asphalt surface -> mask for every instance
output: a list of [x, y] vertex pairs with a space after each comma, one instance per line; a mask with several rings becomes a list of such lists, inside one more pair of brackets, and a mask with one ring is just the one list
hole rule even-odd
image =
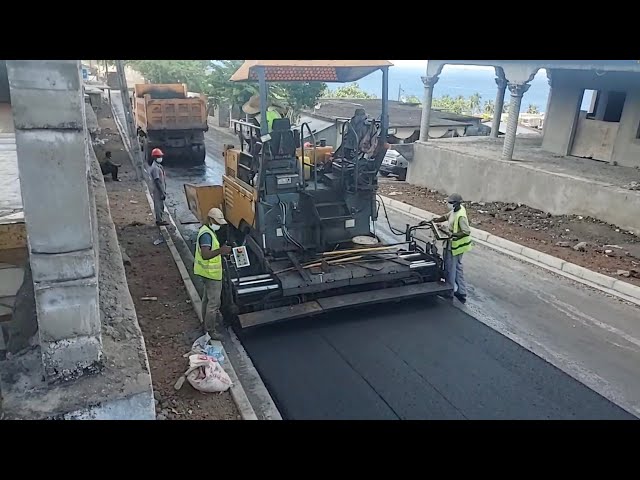
[[414, 303], [339, 314], [309, 321], [306, 325], [277, 327], [242, 338], [243, 343], [275, 400], [283, 417], [290, 419], [629, 419], [633, 417], [601, 396], [514, 342], [460, 310], [439, 300], [433, 302]]
[[[640, 332], [636, 332], [638, 310], [567, 280], [485, 249], [477, 248], [467, 261], [466, 274], [471, 285], [469, 301], [463, 311], [440, 300], [349, 311], [265, 328], [242, 337], [242, 342], [285, 419], [622, 419], [635, 418], [607, 399], [612, 399], [629, 410], [640, 414], [640, 386], [636, 373], [640, 358]], [[195, 220], [186, 207], [183, 183], [220, 183], [222, 172], [222, 144], [236, 141], [232, 135], [213, 128], [206, 134], [208, 155], [204, 167], [166, 166], [168, 189], [167, 206], [178, 223]], [[180, 225], [180, 231], [191, 245], [199, 225]], [[392, 223], [403, 226], [406, 219], [390, 211]], [[391, 235], [381, 222], [379, 226], [381, 235]]]

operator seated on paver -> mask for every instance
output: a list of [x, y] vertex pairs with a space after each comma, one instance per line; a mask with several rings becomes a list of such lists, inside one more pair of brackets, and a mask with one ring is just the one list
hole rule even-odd
[[[261, 124], [260, 103], [260, 99], [259, 95], [253, 95], [242, 107], [243, 112], [250, 116], [249, 121], [259, 127]], [[266, 112], [268, 132], [272, 132], [273, 120], [282, 118], [286, 112], [286, 108], [275, 101], [272, 101], [268, 107]]]
[[[462, 260], [464, 253], [469, 251], [472, 247], [472, 242], [470, 228], [468, 218], [465, 207], [461, 204], [463, 200], [460, 194], [454, 193], [449, 196], [447, 200], [450, 212], [445, 215], [433, 219], [432, 222], [439, 223], [448, 222], [448, 229], [450, 233], [450, 238], [447, 242], [444, 251], [444, 259], [446, 280], [453, 286], [455, 296], [463, 304], [466, 302], [467, 292], [466, 282], [464, 276]], [[425, 225], [430, 222], [423, 221], [419, 225]]]
[[166, 198], [166, 181], [164, 169], [161, 165], [163, 160], [164, 153], [158, 148], [154, 148], [151, 153], [151, 158], [149, 162], [148, 175], [149, 173], [151, 190], [154, 206], [156, 225], [160, 226], [169, 224], [163, 219], [164, 211], [164, 202]]
[[233, 250], [227, 245], [220, 245], [216, 233], [222, 226], [227, 224], [222, 212], [219, 208], [211, 208], [208, 213], [207, 223], [200, 228], [197, 236], [194, 263], [194, 274], [199, 276], [203, 279], [204, 287], [202, 298], [202, 316], [206, 332], [215, 340], [221, 340], [222, 321], [220, 312], [222, 288], [223, 268], [221, 255], [227, 255]]

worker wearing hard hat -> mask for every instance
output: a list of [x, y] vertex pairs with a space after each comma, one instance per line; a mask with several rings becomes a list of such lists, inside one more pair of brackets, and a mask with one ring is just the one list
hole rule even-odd
[[[462, 303], [466, 303], [467, 291], [466, 282], [464, 276], [462, 259], [464, 253], [468, 252], [472, 247], [472, 242], [470, 228], [468, 218], [465, 207], [461, 204], [463, 200], [461, 194], [453, 193], [447, 199], [449, 210], [447, 214], [433, 219], [433, 223], [439, 223], [448, 222], [448, 229], [450, 233], [450, 238], [447, 242], [444, 253], [445, 271], [447, 282], [453, 286], [455, 296]], [[422, 226], [428, 222], [421, 222]]]
[[204, 292], [202, 298], [202, 316], [206, 332], [215, 340], [221, 340], [221, 316], [220, 312], [223, 274], [222, 255], [228, 255], [231, 251], [231, 247], [219, 243], [217, 233], [222, 226], [227, 224], [222, 212], [219, 208], [211, 208], [208, 213], [207, 223], [200, 228], [197, 236], [194, 263], [194, 274], [200, 276], [204, 283]]
[[[260, 110], [260, 95], [253, 95], [242, 107], [243, 112], [250, 116], [258, 126], [261, 125], [262, 120]], [[268, 132], [272, 131], [273, 120], [282, 118], [286, 112], [286, 108], [278, 103], [277, 101], [272, 101], [268, 107], [266, 112]]]
[[156, 224], [159, 226], [169, 224], [163, 219], [164, 211], [164, 202], [166, 198], [166, 182], [165, 173], [162, 164], [164, 154], [160, 148], [154, 148], [151, 153], [151, 157], [149, 165], [148, 172], [151, 182], [152, 197], [153, 199]]

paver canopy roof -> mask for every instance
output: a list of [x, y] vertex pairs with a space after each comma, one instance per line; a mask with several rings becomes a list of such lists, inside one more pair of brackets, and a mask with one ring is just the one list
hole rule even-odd
[[368, 75], [381, 68], [393, 66], [388, 60], [246, 60], [242, 66], [231, 76], [230, 80], [238, 82], [258, 81], [257, 71], [259, 67], [263, 67], [265, 71], [266, 82], [290, 82], [301, 81], [305, 82], [312, 81], [347, 83], [356, 81]]

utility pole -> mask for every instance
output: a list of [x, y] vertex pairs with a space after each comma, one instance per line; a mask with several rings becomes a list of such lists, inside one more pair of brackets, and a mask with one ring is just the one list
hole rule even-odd
[[129, 142], [138, 180], [143, 178], [141, 153], [137, 135], [133, 121], [133, 117], [125, 73], [124, 62], [121, 60], [116, 60], [116, 67], [119, 83], [121, 95], [122, 105], [126, 120], [126, 126], [129, 136]]
[[111, 102], [111, 89], [108, 85], [108, 65], [107, 60], [104, 60], [105, 75], [104, 78], [105, 84], [108, 86], [107, 90], [110, 104]]

